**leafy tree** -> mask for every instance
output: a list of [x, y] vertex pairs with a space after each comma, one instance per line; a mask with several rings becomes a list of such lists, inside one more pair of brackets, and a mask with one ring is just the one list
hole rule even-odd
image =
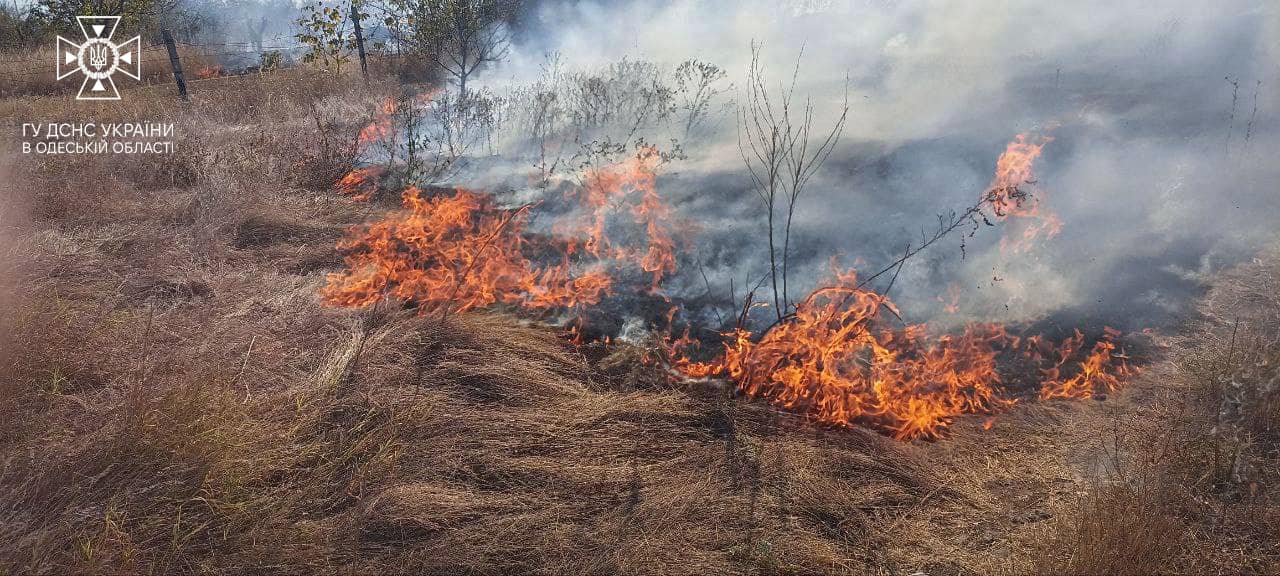
[[47, 34], [80, 34], [76, 16], [121, 16], [120, 32], [141, 34], [150, 37], [158, 37], [160, 28], [164, 25], [171, 25], [196, 18], [195, 13], [182, 10], [182, 0], [37, 0], [32, 9], [32, 16]]
[[16, 5], [0, 5], [0, 47], [5, 49], [29, 47], [41, 41], [45, 35], [40, 24], [34, 17], [29, 7], [22, 7]]
[[402, 4], [402, 12], [406, 17], [409, 43], [414, 51], [451, 76], [458, 86], [460, 99], [467, 98], [467, 83], [472, 74], [483, 67], [505, 59], [509, 49], [508, 27], [518, 5], [515, 0], [394, 0]]
[[303, 16], [296, 21], [301, 30], [295, 37], [309, 49], [303, 60], [309, 62], [317, 62], [326, 67], [332, 65], [336, 74], [340, 74], [341, 64], [349, 59], [356, 46], [356, 40], [350, 20], [349, 3], [345, 9], [341, 3], [330, 5], [321, 0], [317, 0], [314, 4], [303, 5]]

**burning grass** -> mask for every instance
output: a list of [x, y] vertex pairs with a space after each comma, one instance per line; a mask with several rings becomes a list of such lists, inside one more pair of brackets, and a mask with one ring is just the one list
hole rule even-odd
[[813, 416], [819, 422], [841, 425], [857, 423], [884, 430], [901, 439], [936, 437], [956, 415], [990, 413], [1014, 403], [999, 394], [994, 343], [1005, 335], [999, 327], [974, 326], [958, 336], [927, 337], [924, 324], [897, 329], [885, 326], [877, 314], [882, 306], [894, 310], [887, 298], [859, 288], [856, 273], [841, 274], [835, 285], [817, 290], [797, 306], [794, 320], [783, 323], [757, 339], [743, 329], [734, 334], [723, 357], [710, 363], [677, 362], [679, 369], [692, 376], [724, 375], [735, 381], [743, 392]]
[[[837, 274], [837, 283], [817, 290], [797, 306], [794, 317], [772, 327], [760, 337], [740, 328], [725, 345], [724, 355], [710, 362], [696, 362], [683, 357], [678, 347], [688, 340], [676, 342], [675, 368], [690, 377], [725, 376], [736, 382], [743, 392], [807, 414], [822, 423], [841, 425], [860, 424], [883, 430], [899, 439], [937, 438], [956, 417], [963, 414], [990, 414], [1005, 410], [1016, 402], [1003, 388], [996, 360], [1002, 353], [1020, 356], [1036, 366], [1043, 366], [1045, 349], [1057, 359], [1041, 371], [1040, 397], [1081, 399], [1117, 389], [1132, 370], [1112, 354], [1117, 344], [1108, 339], [1099, 339], [1091, 353], [1077, 361], [1077, 352], [1084, 337], [1079, 331], [1057, 347], [1036, 336], [1024, 339], [1009, 334], [1002, 325], [971, 324], [958, 334], [931, 335], [927, 324], [894, 326], [879, 312], [884, 309], [901, 318], [890, 299], [862, 287], [855, 272]], [[1063, 378], [1065, 364], [1075, 363], [1072, 376]], [[1119, 333], [1107, 328], [1107, 338], [1119, 337]]]
[[609, 288], [609, 278], [593, 272], [571, 277], [569, 260], [553, 266], [536, 267], [524, 255], [525, 238], [522, 234], [528, 209], [500, 210], [486, 196], [459, 189], [454, 195], [424, 198], [417, 188], [408, 188], [403, 195], [406, 211], [371, 225], [358, 236], [339, 245], [339, 249], [353, 252], [347, 259], [349, 272], [332, 275], [322, 295], [328, 302], [346, 306], [365, 306], [387, 297], [418, 303], [424, 312], [445, 309], [467, 311], [500, 302], [535, 309], [574, 308], [596, 303]]
[[[903, 322], [898, 309], [887, 297], [864, 287], [855, 271], [837, 272], [835, 282], [818, 288], [775, 324], [754, 334], [744, 323], [752, 303], [744, 304], [743, 322], [724, 336], [723, 352], [708, 361], [689, 357], [700, 344], [687, 336], [667, 339], [665, 354], [675, 372], [689, 378], [721, 377], [730, 380], [743, 393], [802, 413], [825, 425], [866, 425], [901, 439], [938, 438], [959, 414], [996, 414], [1017, 402], [1003, 389], [996, 359], [1003, 354], [1022, 357], [1039, 371], [1039, 397], [1081, 399], [1116, 391], [1132, 372], [1118, 346], [1119, 332], [1110, 329], [1087, 350], [1080, 332], [1060, 343], [1011, 335], [1003, 325], [971, 325], [959, 334], [936, 334], [925, 324], [895, 326], [882, 311]], [[487, 196], [466, 190], [426, 198], [412, 186], [403, 193], [404, 209], [355, 232], [338, 247], [347, 252], [347, 272], [331, 275], [322, 297], [335, 305], [361, 307], [386, 299], [411, 303], [423, 313], [463, 311], [501, 304], [542, 312], [572, 310], [578, 319], [572, 330], [580, 338], [584, 315], [625, 283], [621, 270], [636, 266], [651, 279], [647, 287], [628, 287], [662, 297], [662, 280], [677, 271], [680, 227], [657, 188], [656, 173], [663, 156], [652, 146], [638, 146], [635, 155], [605, 166], [588, 165], [578, 186], [567, 189], [563, 200], [576, 210], [553, 225], [556, 237], [535, 242], [525, 228], [535, 203], [507, 210], [496, 208]], [[1018, 187], [1032, 181], [1032, 165], [1048, 138], [1035, 145], [1020, 134], [999, 158], [993, 185], [970, 215], [975, 224], [987, 206], [997, 218], [1023, 221], [1022, 241], [1033, 241], [1053, 218], [1032, 205], [1036, 200]], [[627, 206], [648, 245], [641, 248], [615, 243], [608, 232], [612, 218]], [[367, 178], [365, 168], [348, 174], [338, 185], [342, 193]], [[533, 247], [559, 262], [542, 268], [531, 263]], [[670, 331], [680, 311], [679, 301], [672, 303], [665, 325], [651, 328]], [[390, 129], [380, 118], [361, 131], [383, 133]]]
[[[307, 297], [313, 285], [271, 277], [269, 294], [256, 275], [217, 279], [212, 301], [180, 304], [159, 314], [136, 304], [102, 332], [101, 356], [80, 357], [98, 376], [66, 369], [61, 389], [36, 390], [44, 371], [5, 372], [16, 392], [5, 400], [21, 429], [4, 435], [5, 473], [0, 479], [6, 545], [0, 545], [0, 564], [20, 572], [231, 573], [281, 568], [311, 572], [511, 572], [663, 574], [682, 571], [733, 572], [741, 566], [783, 566], [810, 572], [884, 555], [853, 540], [830, 539], [833, 528], [852, 537], [873, 518], [854, 519], [853, 512], [907, 505], [937, 487], [910, 453], [873, 434], [848, 432], [835, 447], [804, 424], [759, 407], [737, 407], [718, 394], [695, 395], [669, 389], [625, 390], [551, 332], [497, 316], [459, 313], [444, 323], [408, 312], [362, 314], [354, 324], [321, 309]], [[29, 349], [27, 336], [94, 335], [48, 317], [18, 330], [22, 366], [39, 365], [38, 353], [72, 353], [55, 344]], [[79, 308], [69, 318], [92, 318]]]

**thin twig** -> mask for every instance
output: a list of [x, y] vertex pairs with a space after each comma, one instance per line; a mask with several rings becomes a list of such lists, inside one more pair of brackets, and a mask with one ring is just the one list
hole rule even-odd
[[[904, 254], [879, 271], [864, 279], [856, 285], [851, 293], [855, 293], [869, 283], [891, 271], [896, 271], [893, 278], [896, 279], [897, 273], [908, 260], [931, 246], [954, 231], [967, 222], [976, 223], [976, 217], [982, 213], [982, 208], [991, 201], [989, 193], [979, 202], [968, 208], [958, 216], [953, 214], [949, 222], [944, 219], [940, 222], [939, 228], [930, 238], [922, 238], [922, 243], [913, 249], [909, 246]], [[780, 318], [762, 331], [758, 337], [762, 337], [777, 326], [796, 317], [795, 312], [790, 312]], [[836, 307], [841, 307], [850, 295], [846, 295], [844, 299]]]
[[[701, 258], [699, 257], [697, 261], [698, 268], [707, 290], [707, 297], [714, 299], [713, 291], [708, 278]], [[719, 311], [717, 306], [712, 305], [712, 310], [717, 318], [717, 326], [722, 328], [724, 325], [722, 316]]]

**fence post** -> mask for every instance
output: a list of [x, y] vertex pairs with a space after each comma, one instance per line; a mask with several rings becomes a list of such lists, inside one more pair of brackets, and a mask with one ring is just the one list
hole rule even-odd
[[357, 0], [351, 0], [350, 7], [350, 16], [354, 26], [354, 31], [359, 58], [363, 77], [367, 80], [368, 76], [367, 69], [366, 55], [360, 17], [357, 6], [358, 4]]
[[170, 30], [166, 29], [161, 29], [162, 37], [167, 49], [173, 74], [179, 91], [180, 97], [185, 101], [189, 100], [183, 73], [175, 43]]

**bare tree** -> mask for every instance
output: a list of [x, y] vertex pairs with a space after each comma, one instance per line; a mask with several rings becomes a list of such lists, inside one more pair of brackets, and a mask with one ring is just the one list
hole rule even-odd
[[[798, 57], [789, 86], [780, 87], [778, 103], [771, 99], [759, 58], [761, 48], [753, 42], [752, 56], [747, 78], [746, 97], [738, 112], [739, 150], [750, 175], [754, 189], [764, 205], [768, 238], [770, 268], [769, 273], [776, 317], [780, 319], [789, 312], [788, 272], [791, 230], [797, 204], [807, 184], [829, 157], [843, 131], [848, 112], [847, 87], [840, 114], [824, 137], [811, 140], [815, 112], [811, 100], [806, 99], [802, 108], [795, 110], [795, 89], [802, 55]], [[782, 244], [780, 255], [777, 244], [780, 239]]]
[[412, 41], [418, 52], [452, 77], [459, 86], [459, 99], [467, 98], [467, 82], [471, 75], [481, 68], [504, 59], [509, 49], [507, 25], [515, 10], [515, 0], [406, 0], [413, 33]]

